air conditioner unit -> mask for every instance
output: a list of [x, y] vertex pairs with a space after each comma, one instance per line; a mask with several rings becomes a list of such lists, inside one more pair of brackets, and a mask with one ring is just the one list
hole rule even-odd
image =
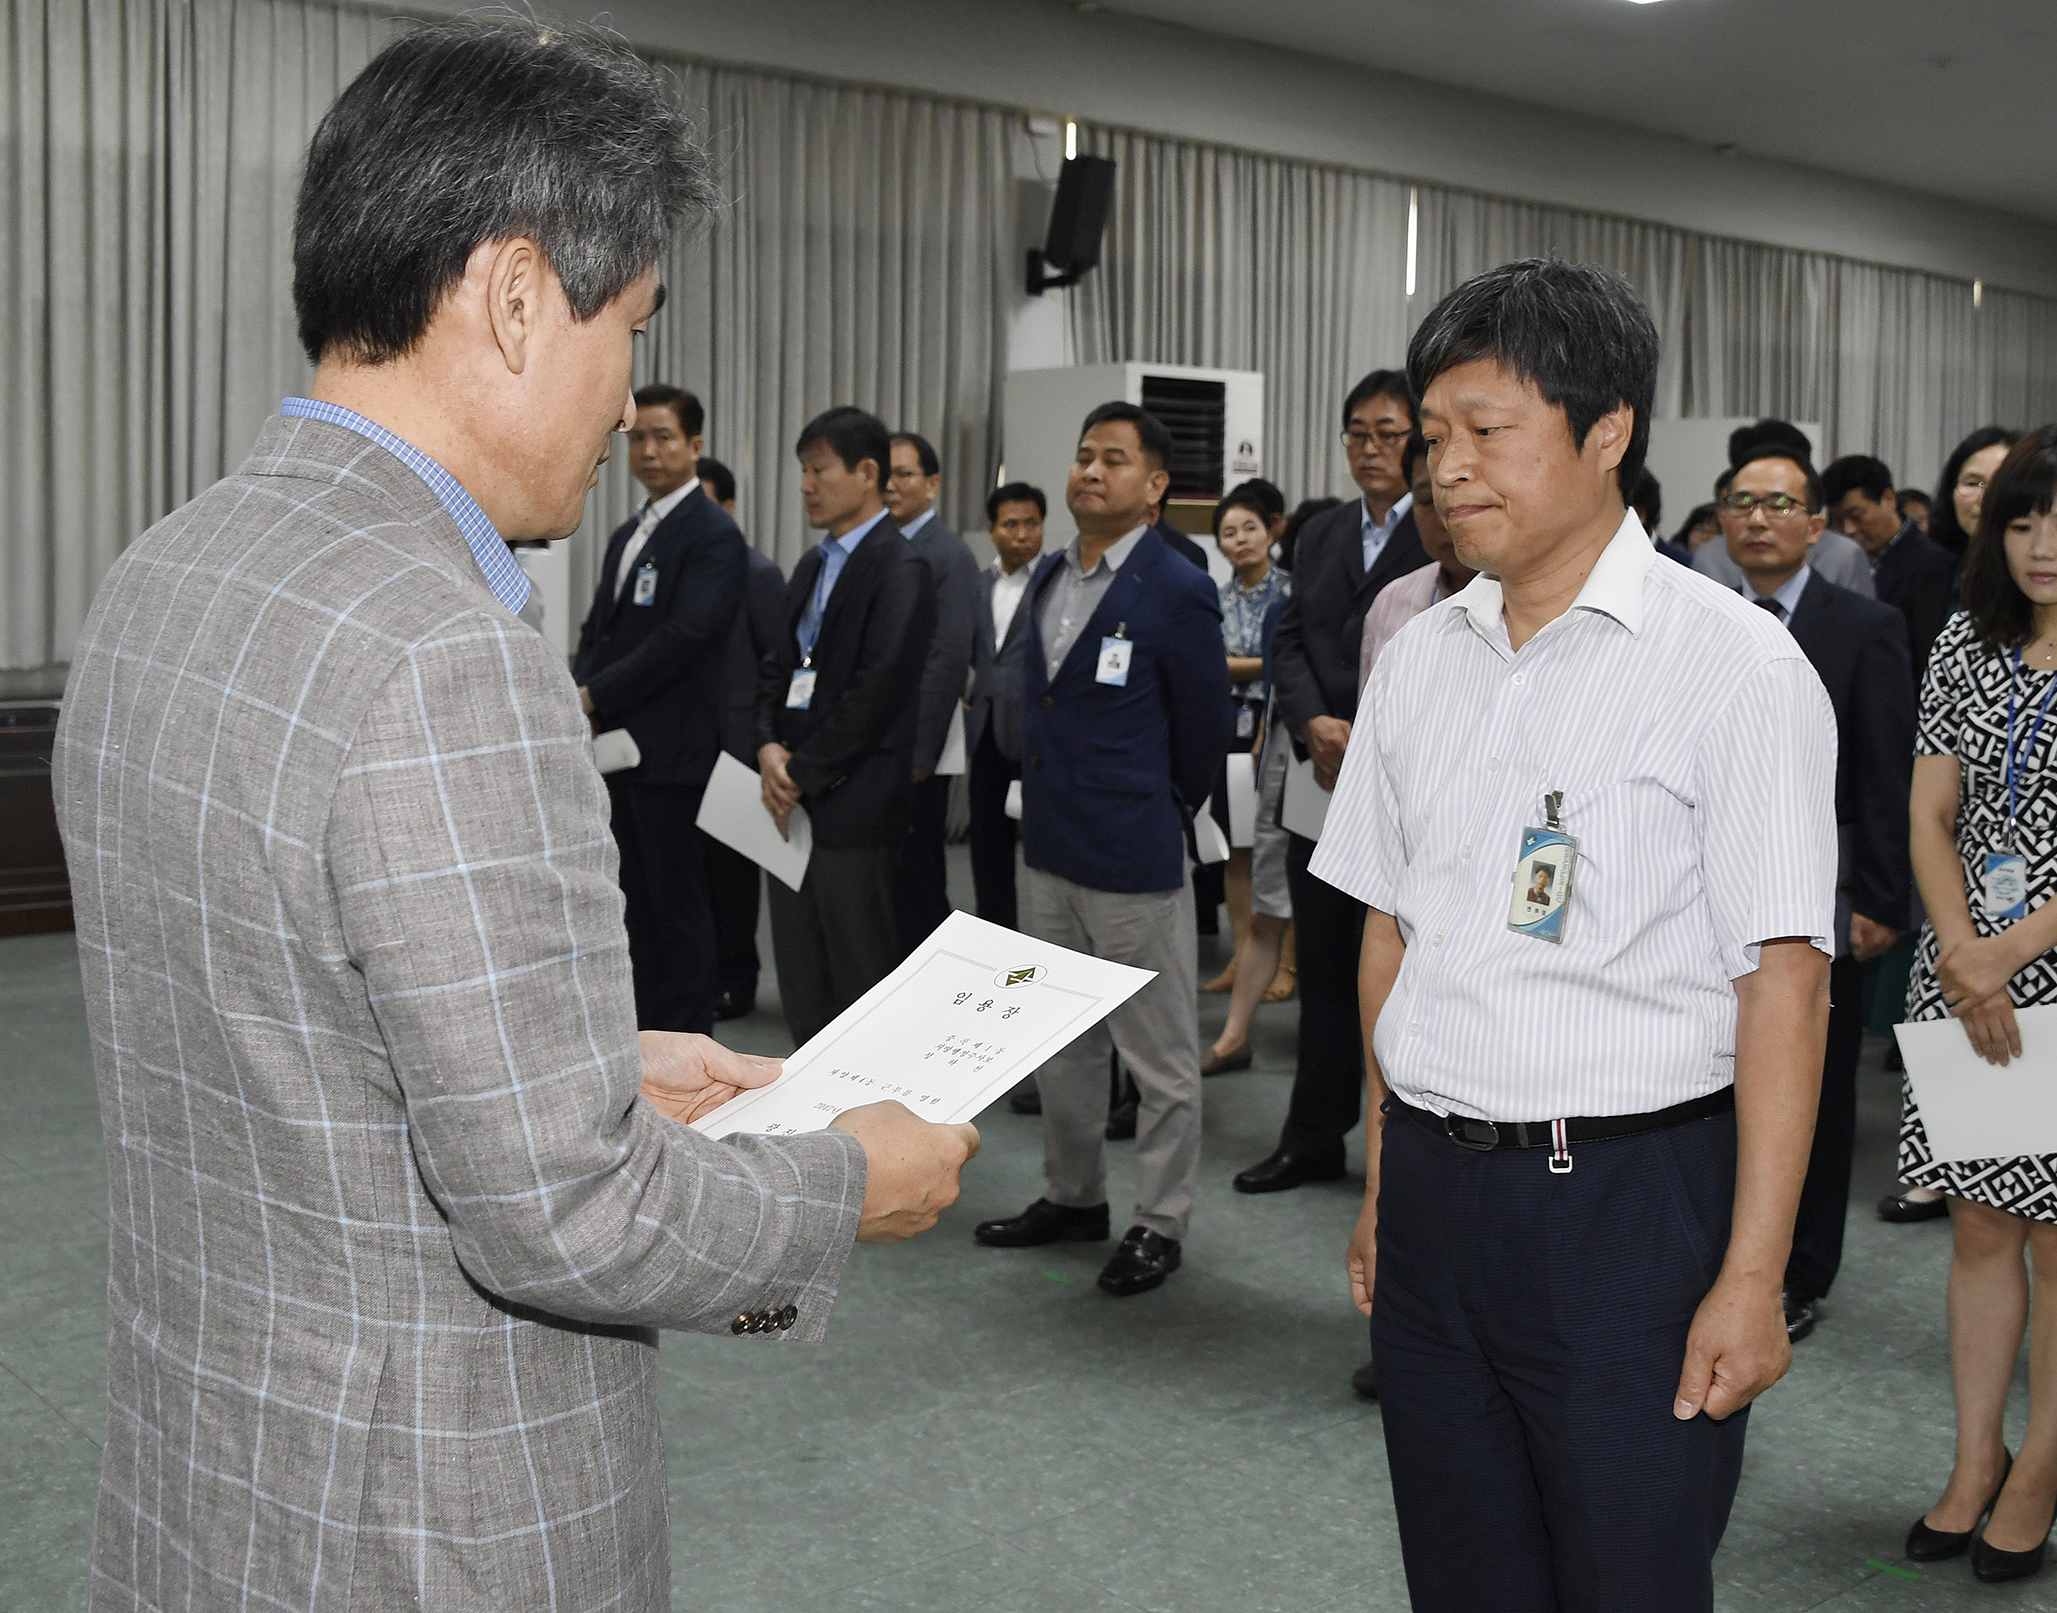
[[1230, 572], [1209, 541], [1209, 519], [1215, 502], [1239, 481], [1264, 474], [1262, 451], [1264, 380], [1262, 373], [1137, 362], [1010, 371], [1005, 382], [1002, 459], [1007, 480], [1030, 482], [1044, 490], [1050, 506], [1046, 526], [1046, 549], [1066, 545], [1077, 532], [1065, 507], [1064, 489], [1084, 416], [1103, 402], [1126, 401], [1147, 409], [1165, 422], [1174, 439], [1167, 521], [1201, 538], [1218, 578]]

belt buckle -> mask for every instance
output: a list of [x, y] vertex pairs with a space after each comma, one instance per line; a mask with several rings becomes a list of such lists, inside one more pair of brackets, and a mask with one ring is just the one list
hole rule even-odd
[[1462, 1147], [1476, 1151], [1493, 1151], [1499, 1144], [1499, 1128], [1492, 1122], [1451, 1114], [1445, 1117], [1445, 1130], [1450, 1139]]

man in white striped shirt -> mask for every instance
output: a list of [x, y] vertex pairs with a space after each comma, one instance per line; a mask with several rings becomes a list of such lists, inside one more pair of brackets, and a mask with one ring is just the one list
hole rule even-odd
[[1416, 1610], [1710, 1609], [1712, 1563], [1740, 1474], [1746, 1407], [1791, 1361], [1779, 1295], [1814, 1116], [1825, 1031], [1836, 865], [1833, 714], [1814, 670], [1778, 623], [1705, 577], [1661, 562], [1623, 500], [1644, 459], [1657, 359], [1655, 326], [1625, 281], [1592, 268], [1529, 259], [1482, 275], [1448, 296], [1416, 333], [1409, 355], [1439, 510], [1476, 581], [1407, 624], [1375, 666], [1312, 871], [1369, 905], [1359, 981], [1374, 1122], [1365, 1205], [1348, 1257], [1355, 1299], [1369, 1313], [1410, 1596]]

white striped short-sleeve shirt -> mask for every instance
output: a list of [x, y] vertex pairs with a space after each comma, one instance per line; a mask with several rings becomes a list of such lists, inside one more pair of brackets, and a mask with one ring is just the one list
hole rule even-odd
[[[1408, 951], [1374, 1033], [1374, 1050], [1391, 1091], [1414, 1106], [1503, 1122], [1642, 1113], [1707, 1095], [1733, 1082], [1737, 1005], [1732, 981], [1757, 967], [1759, 942], [1800, 935], [1830, 954], [1837, 861], [1834, 804], [1837, 733], [1826, 690], [1790, 634], [1768, 614], [1689, 568], [1662, 563], [1630, 513], [1571, 608], [1516, 652], [1510, 646], [1498, 582], [1484, 576], [1414, 619], [1389, 644], [1371, 673], [1311, 872], [1396, 919]], [[1522, 830], [1545, 822], [1543, 796], [1562, 790], [1561, 823], [1580, 842], [1560, 944], [1515, 933], [1507, 927]]]

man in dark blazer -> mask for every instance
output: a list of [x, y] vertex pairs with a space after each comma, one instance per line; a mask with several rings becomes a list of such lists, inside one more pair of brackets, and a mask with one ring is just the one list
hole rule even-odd
[[[742, 609], [731, 631], [724, 662], [722, 750], [756, 769], [755, 714], [760, 668], [785, 625], [785, 578], [774, 560], [752, 547]], [[756, 940], [764, 874], [755, 862], [713, 838], [703, 836], [716, 938], [718, 994], [716, 1019], [731, 1020], [752, 1013], [761, 963]], [[734, 518], [735, 485], [732, 473], [718, 461], [703, 455], [699, 462], [702, 490]]]
[[[1364, 617], [1384, 585], [1429, 563], [1415, 524], [1402, 454], [1416, 421], [1405, 373], [1380, 369], [1354, 386], [1343, 406], [1343, 438], [1360, 497], [1310, 519], [1299, 533], [1292, 582], [1272, 653], [1275, 710], [1292, 738], [1296, 757], [1311, 758], [1319, 784], [1332, 789], [1355, 719]], [[1363, 905], [1307, 872], [1315, 842], [1294, 834], [1289, 841], [1288, 874], [1295, 928], [1301, 1005], [1295, 1079], [1286, 1119], [1275, 1152], [1233, 1179], [1239, 1192], [1277, 1192], [1343, 1174], [1343, 1136], [1358, 1123], [1364, 1086], [1356, 977], [1365, 914]]]
[[1770, 446], [1738, 467], [1719, 507], [1728, 553], [1744, 574], [1743, 594], [1783, 619], [1828, 691], [1839, 729], [1836, 795], [1839, 853], [1836, 953], [1831, 969], [1831, 1007], [1817, 1123], [1785, 1279], [1787, 1330], [1795, 1340], [1810, 1332], [1840, 1265], [1856, 1122], [1855, 1076], [1864, 1026], [1864, 985], [1869, 963], [1889, 949], [1910, 923], [1909, 801], [1915, 728], [1915, 688], [1903, 615], [1887, 603], [1869, 600], [1811, 573], [1808, 554], [1824, 528], [1822, 480], [1789, 450]]
[[1176, 557], [1147, 525], [1148, 505], [1162, 494], [1172, 440], [1163, 424], [1131, 403], [1110, 403], [1087, 415], [1066, 490], [1079, 537], [1038, 567], [1023, 606], [1023, 920], [1027, 933], [1075, 950], [1153, 971], [1155, 977], [1108, 1018], [1049, 1060], [1038, 1073], [1045, 1138], [1046, 1192], [1019, 1215], [979, 1225], [977, 1241], [1002, 1248], [1105, 1239], [1110, 1233], [1105, 1158], [1110, 1045], [1132, 1073], [1141, 1094], [1134, 1161], [1134, 1222], [1097, 1281], [1104, 1292], [1125, 1297], [1157, 1287], [1178, 1267], [1194, 1194], [1201, 1144], [1194, 910], [1186, 879], [1191, 820], [1211, 787], [1233, 729], [1217, 592], [1210, 580]]
[[916, 723], [908, 836], [896, 875], [896, 912], [903, 953], [910, 952], [950, 914], [945, 846], [951, 777], [936, 772], [952, 722], [961, 709], [973, 652], [973, 636], [979, 598], [979, 568], [964, 540], [942, 520], [935, 507], [941, 481], [939, 457], [929, 440], [908, 431], [894, 436], [885, 502], [892, 519], [929, 567], [936, 592], [936, 622], [922, 670]]
[[1166, 521], [1163, 515], [1169, 495], [1168, 489], [1155, 500], [1147, 513], [1151, 530], [1178, 556], [1205, 573], [1209, 571], [1206, 552], [1195, 540]]
[[618, 845], [639, 1028], [706, 1033], [713, 1029], [719, 987], [705, 840], [695, 826], [702, 793], [721, 746], [721, 686], [731, 623], [742, 607], [749, 551], [733, 520], [703, 492], [696, 467], [703, 441], [704, 411], [694, 395], [671, 386], [648, 386], [636, 392], [636, 422], [629, 436], [630, 467], [648, 496], [640, 512], [612, 534], [603, 557], [592, 606], [582, 628], [573, 672], [596, 733], [625, 727], [641, 755], [638, 766], [608, 775], [612, 829]]
[[893, 523], [882, 501], [890, 456], [890, 433], [874, 416], [846, 405], [810, 420], [797, 442], [808, 523], [828, 536], [799, 560], [787, 590], [785, 627], [762, 667], [755, 725], [765, 805], [784, 830], [793, 807], [805, 805], [814, 845], [800, 890], [769, 884], [776, 969], [782, 1003], [793, 1040], [803, 1044], [893, 968], [901, 957], [893, 896], [895, 866], [906, 836], [920, 673], [934, 629], [935, 593], [930, 569]]
[[1046, 501], [1041, 489], [1019, 481], [994, 490], [987, 499], [988, 534], [997, 555], [994, 565], [979, 575], [979, 608], [975, 622], [973, 673], [966, 720], [966, 740], [969, 762], [970, 855], [977, 911], [981, 918], [1011, 929], [1018, 928], [1015, 870], [1017, 829], [1005, 809], [1009, 788], [1021, 775], [1022, 651], [1028, 632], [1028, 612], [1022, 608], [1042, 546]]
[[1852, 455], [1834, 460], [1820, 475], [1829, 523], [1858, 542], [1871, 558], [1876, 599], [1899, 610], [1906, 622], [1917, 688], [1934, 641], [1950, 612], [1957, 567], [1955, 557], [1901, 511], [1889, 468], [1876, 458]]

